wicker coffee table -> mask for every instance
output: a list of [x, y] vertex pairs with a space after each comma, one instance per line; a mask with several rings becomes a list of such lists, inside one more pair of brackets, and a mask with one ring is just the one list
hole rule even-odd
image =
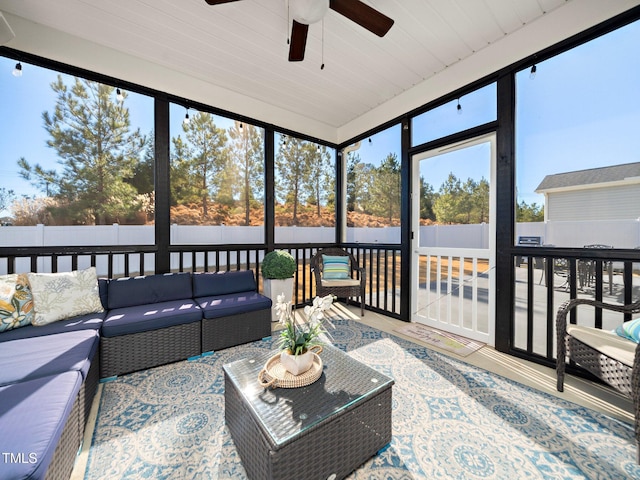
[[357, 361], [335, 347], [325, 346], [321, 356], [325, 370], [316, 382], [305, 387], [265, 389], [258, 382], [258, 373], [275, 352], [236, 361], [223, 366], [225, 377], [225, 420], [248, 476], [252, 480], [263, 479], [330, 480], [344, 478], [391, 441], [392, 379]]

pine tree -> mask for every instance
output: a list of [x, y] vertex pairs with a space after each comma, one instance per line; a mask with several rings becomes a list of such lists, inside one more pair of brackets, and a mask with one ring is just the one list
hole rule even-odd
[[529, 206], [524, 200], [516, 205], [516, 222], [544, 222], [544, 206], [539, 206], [534, 202]]
[[209, 207], [210, 199], [218, 197], [226, 190], [223, 172], [228, 165], [228, 151], [226, 147], [227, 138], [225, 130], [216, 126], [212, 115], [204, 112], [198, 112], [190, 118], [190, 122], [182, 126], [185, 136], [185, 140], [180, 136], [172, 138], [173, 147], [172, 160], [171, 181], [177, 184], [171, 188], [176, 204], [195, 202], [201, 206], [204, 221], [210, 216]]
[[400, 164], [395, 153], [389, 153], [376, 170], [372, 187], [372, 192], [371, 205], [373, 209], [373, 213], [387, 219], [389, 225], [393, 224], [393, 219], [400, 217], [400, 203], [401, 189]]
[[457, 223], [459, 211], [459, 201], [462, 191], [461, 181], [451, 172], [446, 180], [440, 187], [438, 196], [434, 203], [433, 209], [438, 223], [445, 224], [452, 224]]
[[321, 206], [327, 202], [331, 193], [334, 189], [335, 181], [335, 172], [331, 170], [332, 165], [330, 154], [325, 145], [310, 154], [311, 159], [305, 180], [305, 183], [309, 192], [309, 204], [316, 206], [316, 216], [321, 217]]
[[138, 129], [131, 132], [129, 113], [123, 102], [117, 102], [114, 95], [114, 87], [78, 78], [68, 87], [59, 76], [50, 86], [57, 95], [54, 112], [43, 112], [44, 127], [50, 136], [47, 145], [55, 151], [63, 171], [46, 170], [38, 164], [32, 165], [22, 157], [18, 162], [21, 176], [30, 181], [49, 196], [55, 196], [59, 206], [52, 214], [77, 224], [105, 224], [124, 221], [140, 209], [136, 189], [124, 180], [133, 177], [134, 169], [145, 146], [146, 139]]
[[298, 208], [305, 179], [308, 176], [309, 166], [315, 153], [316, 147], [308, 142], [294, 137], [289, 137], [286, 143], [281, 143], [275, 161], [275, 165], [277, 174], [276, 185], [276, 191], [280, 193], [280, 201], [284, 204], [291, 204], [292, 208], [292, 225], [298, 225]]
[[263, 130], [252, 125], [246, 125], [236, 121], [233, 127], [228, 128], [228, 134], [231, 140], [229, 147], [232, 168], [237, 177], [235, 182], [239, 191], [239, 199], [243, 206], [245, 214], [245, 225], [251, 225], [250, 216], [252, 204], [259, 198], [264, 198], [264, 135]]
[[[372, 213], [371, 203], [372, 187], [373, 181], [375, 174], [375, 167], [371, 164], [362, 162], [360, 156], [353, 152], [349, 152], [347, 160], [346, 187], [346, 202], [347, 212], [354, 212], [356, 211], [368, 214]], [[360, 226], [353, 216], [347, 218], [347, 226], [356, 227]]]
[[436, 219], [433, 209], [434, 202], [437, 197], [434, 191], [433, 186], [426, 182], [422, 175], [420, 178], [420, 219], [425, 220], [430, 220], [435, 221]]
[[473, 223], [489, 223], [490, 184], [483, 176], [480, 181], [475, 184], [475, 187], [472, 193], [472, 201], [474, 212]]

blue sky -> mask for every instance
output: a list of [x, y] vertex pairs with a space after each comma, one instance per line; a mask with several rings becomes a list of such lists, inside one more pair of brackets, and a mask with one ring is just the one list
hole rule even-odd
[[[640, 161], [640, 56], [637, 51], [640, 40], [640, 22], [636, 22], [594, 41], [538, 64], [536, 79], [530, 79], [528, 70], [517, 75], [517, 166], [516, 177], [519, 199], [540, 204], [544, 199], [533, 191], [547, 174]], [[0, 117], [0, 187], [31, 195], [38, 193], [30, 184], [19, 177], [16, 161], [21, 157], [50, 169], [57, 166], [54, 151], [46, 146], [47, 135], [42, 126], [42, 111], [53, 111], [56, 98], [49, 85], [56, 77], [55, 73], [23, 63], [23, 75], [18, 78], [11, 75], [16, 62], [5, 58], [0, 60], [0, 103], [2, 110]], [[462, 114], [458, 116], [455, 101], [413, 122], [415, 143], [420, 143], [486, 121], [495, 102], [495, 91], [491, 87], [461, 100]], [[471, 152], [457, 156], [453, 164], [450, 156], [428, 163], [428, 170], [421, 172], [437, 190], [451, 170], [462, 179], [488, 177], [488, 166]], [[400, 127], [395, 126], [364, 141], [358, 153], [363, 161], [377, 165], [391, 152], [400, 156]], [[132, 125], [140, 127], [143, 134], [150, 134], [153, 123], [153, 99], [130, 93], [126, 103], [130, 110]], [[171, 108], [171, 134], [182, 133], [181, 124], [186, 109], [176, 105]], [[215, 122], [226, 129], [232, 122], [218, 116]], [[72, 78], [63, 76], [70, 85]]]
[[[543, 205], [544, 197], [534, 192], [545, 175], [576, 170], [640, 161], [640, 57], [637, 50], [640, 43], [640, 21], [635, 23], [544, 62], [538, 63], [535, 78], [531, 79], [529, 68], [517, 74], [517, 111], [516, 150], [517, 160], [516, 181], [519, 200]], [[472, 98], [461, 97], [462, 114], [457, 114], [457, 101], [453, 101], [414, 121], [414, 144], [419, 144], [454, 132], [457, 124], [460, 130], [489, 121], [487, 114], [495, 98], [492, 89], [484, 89]], [[489, 178], [489, 168], [481, 149], [469, 149], [421, 163], [421, 174], [437, 190], [451, 172], [463, 180]], [[389, 151], [400, 153], [399, 139], [393, 138], [400, 133], [392, 128], [373, 137], [371, 146], [365, 141], [358, 152], [363, 161], [377, 165]]]

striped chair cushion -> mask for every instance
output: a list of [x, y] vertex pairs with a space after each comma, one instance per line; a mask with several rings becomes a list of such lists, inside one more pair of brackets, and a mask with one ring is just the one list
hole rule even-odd
[[349, 261], [349, 257], [345, 256], [336, 256], [322, 255], [323, 261], [323, 279], [344, 279], [349, 278], [350, 268]]

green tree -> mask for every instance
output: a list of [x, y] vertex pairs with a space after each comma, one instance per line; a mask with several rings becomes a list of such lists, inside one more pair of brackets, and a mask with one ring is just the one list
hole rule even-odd
[[438, 195], [434, 203], [433, 208], [438, 223], [445, 224], [450, 224], [457, 223], [459, 211], [459, 201], [463, 189], [460, 181], [453, 173], [449, 173], [446, 181], [440, 187]]
[[535, 202], [530, 205], [528, 205], [524, 200], [517, 204], [516, 213], [516, 222], [544, 222], [544, 210], [543, 206], [538, 206]]
[[173, 206], [198, 202], [196, 190], [190, 182], [187, 146], [183, 138], [179, 136], [172, 139], [173, 147], [170, 154], [170, 183], [171, 199], [170, 204]]
[[474, 196], [478, 183], [469, 177], [461, 186], [456, 203], [457, 212], [456, 217], [456, 223], [467, 224], [474, 223], [474, 206], [475, 208]]
[[386, 218], [391, 225], [394, 218], [399, 218], [400, 214], [401, 181], [400, 174], [400, 166], [396, 153], [389, 153], [375, 171], [374, 179], [372, 187], [371, 205], [373, 214]]
[[264, 137], [263, 130], [251, 125], [245, 125], [236, 121], [233, 127], [228, 128], [228, 134], [231, 141], [229, 147], [232, 169], [236, 173], [239, 192], [239, 199], [243, 206], [245, 214], [245, 225], [250, 225], [250, 216], [251, 208], [258, 198], [264, 198]]
[[24, 158], [19, 159], [20, 175], [50, 196], [55, 196], [60, 206], [51, 212], [58, 217], [66, 217], [73, 223], [84, 224], [88, 223], [103, 224], [122, 222], [139, 210], [140, 206], [135, 188], [124, 181], [131, 177], [147, 139], [137, 130], [131, 131], [129, 113], [123, 102], [115, 102], [114, 87], [78, 78], [68, 87], [59, 76], [50, 86], [57, 96], [54, 112], [43, 112], [44, 127], [50, 137], [46, 144], [56, 152], [63, 171], [45, 170], [38, 164], [32, 165]]
[[435, 193], [432, 185], [426, 182], [422, 175], [420, 178], [420, 219], [426, 220], [430, 220], [435, 221], [436, 217], [434, 212], [433, 207], [437, 194]]
[[479, 182], [469, 178], [463, 183], [451, 172], [446, 181], [442, 184], [433, 204], [433, 211], [438, 222], [445, 224], [466, 224], [489, 222], [489, 183], [483, 177]]
[[320, 147], [316, 147], [316, 151], [310, 154], [310, 158], [309, 167], [305, 179], [305, 184], [309, 193], [309, 198], [308, 203], [316, 206], [316, 216], [321, 217], [321, 206], [327, 204], [331, 193], [334, 189], [335, 181], [335, 173], [332, 168], [331, 156], [325, 145]]
[[[155, 143], [152, 141], [148, 141], [141, 160], [134, 167], [132, 177], [124, 179], [126, 182], [135, 187], [138, 194], [150, 194], [154, 192], [155, 188], [154, 180], [155, 176], [154, 172], [155, 164]], [[147, 137], [149, 139], [154, 139], [154, 133], [152, 130]]]
[[291, 203], [292, 207], [292, 225], [298, 225], [298, 208], [300, 201], [300, 196], [303, 190], [305, 180], [308, 176], [310, 165], [315, 154], [316, 147], [308, 142], [294, 137], [289, 137], [288, 142], [280, 144], [278, 153], [275, 159], [275, 166], [277, 174], [276, 184], [280, 199], [283, 204]]
[[370, 164], [363, 163], [359, 155], [353, 152], [349, 152], [347, 162], [347, 173], [346, 177], [347, 183], [347, 211], [366, 211], [370, 214], [369, 202], [370, 204], [370, 196], [374, 167]]
[[226, 191], [225, 180], [223, 173], [228, 165], [228, 151], [226, 147], [227, 138], [225, 130], [216, 126], [212, 115], [204, 112], [198, 112], [190, 118], [190, 122], [182, 125], [185, 138], [179, 136], [172, 139], [173, 147], [171, 176], [173, 182], [175, 176], [176, 186], [172, 191], [176, 203], [198, 203], [202, 208], [203, 220], [209, 217], [209, 204], [211, 198], [216, 198]]
[[472, 192], [472, 206], [473, 210], [472, 223], [489, 223], [490, 184], [483, 176], [480, 181], [476, 183], [474, 181], [474, 188]]

